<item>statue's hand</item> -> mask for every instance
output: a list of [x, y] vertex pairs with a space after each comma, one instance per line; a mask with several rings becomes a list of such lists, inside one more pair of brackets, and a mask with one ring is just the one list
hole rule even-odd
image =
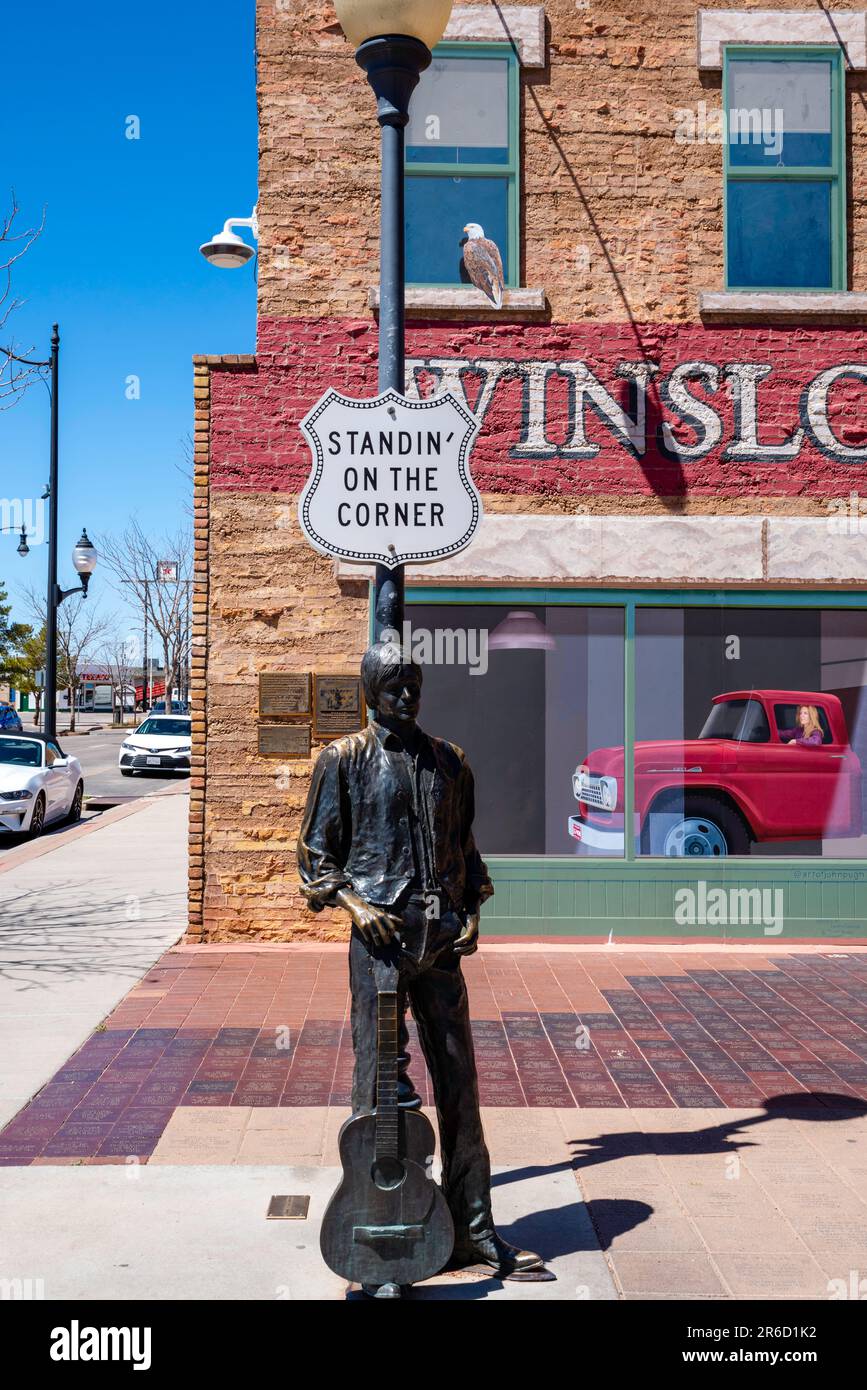
[[471, 955], [478, 949], [479, 943], [478, 939], [480, 922], [480, 914], [477, 912], [468, 916], [466, 923], [461, 933], [455, 942], [453, 948], [456, 954], [463, 956]]
[[380, 944], [388, 946], [400, 927], [400, 921], [383, 908], [372, 905], [348, 888], [344, 888], [337, 893], [336, 900], [350, 915], [352, 920], [368, 943], [372, 945]]

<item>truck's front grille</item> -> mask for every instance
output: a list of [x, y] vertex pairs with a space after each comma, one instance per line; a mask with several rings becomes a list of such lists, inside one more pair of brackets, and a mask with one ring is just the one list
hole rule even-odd
[[612, 777], [602, 777], [578, 769], [573, 776], [573, 791], [577, 800], [600, 810], [611, 811], [615, 809], [617, 797], [617, 780]]

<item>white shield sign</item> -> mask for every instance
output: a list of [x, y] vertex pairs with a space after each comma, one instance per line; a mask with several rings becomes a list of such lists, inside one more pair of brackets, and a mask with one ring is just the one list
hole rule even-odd
[[473, 414], [450, 391], [431, 400], [408, 400], [392, 390], [371, 399], [350, 399], [330, 388], [300, 424], [313, 453], [313, 468], [299, 500], [299, 524], [317, 551], [360, 563], [378, 562], [392, 568], [405, 563], [427, 563], [454, 554], [469, 545], [481, 519], [482, 503], [469, 471], [469, 455], [480, 426]]

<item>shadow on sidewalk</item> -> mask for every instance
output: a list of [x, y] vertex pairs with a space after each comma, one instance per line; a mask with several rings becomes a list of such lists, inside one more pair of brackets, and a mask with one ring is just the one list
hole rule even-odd
[[[785, 1119], [811, 1123], [840, 1122], [867, 1115], [867, 1102], [837, 1093], [813, 1091], [769, 1097], [763, 1104], [763, 1113], [690, 1130], [649, 1132], [637, 1130], [604, 1133], [595, 1137], [569, 1141], [575, 1150], [571, 1162], [528, 1166], [495, 1175], [491, 1183], [494, 1188], [518, 1181], [570, 1169], [580, 1176], [582, 1170], [626, 1157], [658, 1157], [678, 1155], [737, 1154], [743, 1148], [755, 1147], [747, 1131], [771, 1120]], [[615, 1237], [640, 1225], [653, 1215], [654, 1207], [642, 1201], [625, 1199], [597, 1199], [586, 1203], [600, 1245], [606, 1250]], [[533, 1230], [540, 1251], [547, 1259], [565, 1253], [557, 1228], [545, 1228], [545, 1244], [536, 1222], [550, 1214], [538, 1213], [515, 1224], [514, 1234], [506, 1237], [519, 1243], [518, 1234], [526, 1224]], [[592, 1247], [571, 1245], [572, 1250]]]
[[142, 962], [158, 956], [166, 947], [166, 933], [170, 924], [176, 920], [181, 935], [184, 904], [177, 893], [119, 894], [94, 903], [82, 899], [80, 882], [47, 883], [5, 896], [0, 878], [0, 979], [12, 980], [20, 990], [46, 989], [60, 979], [105, 973], [120, 975], [137, 985], [146, 966]]

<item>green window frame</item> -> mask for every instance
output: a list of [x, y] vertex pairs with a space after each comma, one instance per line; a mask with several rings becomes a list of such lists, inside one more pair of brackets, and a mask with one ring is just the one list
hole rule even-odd
[[[478, 179], [493, 178], [507, 181], [507, 244], [505, 248], [507, 264], [506, 288], [516, 288], [520, 283], [520, 211], [519, 200], [520, 178], [520, 62], [514, 47], [508, 43], [461, 42], [438, 44], [433, 51], [433, 58], [464, 59], [495, 58], [506, 61], [508, 66], [508, 127], [509, 157], [506, 163], [487, 163], [405, 162], [405, 177]], [[417, 288], [464, 288], [463, 281], [455, 280], [450, 286], [439, 282], [408, 281], [407, 285]]]
[[[831, 160], [828, 166], [780, 166], [768, 161], [768, 166], [733, 165], [727, 123], [724, 144], [724, 198], [723, 239], [726, 289], [730, 291], [803, 293], [847, 290], [846, 127], [845, 74], [841, 47], [834, 45], [757, 45], [741, 46], [728, 44], [723, 47], [722, 106], [728, 116], [730, 66], [731, 62], [814, 62], [818, 59], [831, 62]], [[740, 285], [731, 279], [729, 263], [729, 191], [733, 184], [752, 180], [770, 180], [793, 184], [800, 182], [824, 182], [830, 185], [830, 239], [831, 263], [830, 284], [821, 287]]]
[[[867, 939], [867, 860], [860, 858], [784, 858], [759, 856], [668, 860], [637, 854], [633, 837], [626, 835], [623, 857], [600, 858], [485, 854], [497, 892], [483, 908], [483, 927], [494, 934], [559, 936], [609, 940], [642, 937], [695, 940], [713, 934], [690, 926], [677, 930], [673, 909], [678, 891], [703, 879], [710, 884], [781, 889], [786, 894], [786, 924], [783, 934], [766, 942], [785, 951], [787, 941], [802, 938]], [[762, 590], [550, 588], [530, 586], [407, 586], [406, 603], [410, 605], [606, 606], [620, 608], [624, 614], [624, 755], [625, 824], [633, 823], [635, 807], [635, 788], [636, 612], [640, 608], [704, 606], [867, 610], [867, 594], [826, 590], [784, 591]], [[766, 939], [762, 927], [745, 923], [726, 928], [725, 939]], [[373, 593], [370, 589], [370, 632], [373, 636]], [[445, 727], [431, 730], [448, 737]]]

